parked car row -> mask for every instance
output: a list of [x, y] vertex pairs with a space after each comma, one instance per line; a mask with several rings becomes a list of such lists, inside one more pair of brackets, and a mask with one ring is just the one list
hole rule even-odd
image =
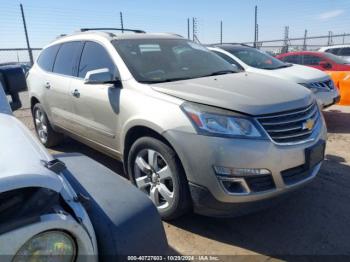
[[321, 48], [319, 52], [304, 51], [298, 52], [291, 52], [283, 54], [276, 56], [279, 60], [286, 62], [303, 65], [321, 70], [328, 74], [332, 78], [333, 82], [338, 89], [340, 93], [340, 104], [345, 105], [350, 105], [350, 93], [348, 81], [348, 77], [350, 73], [350, 64], [349, 60], [344, 56], [339, 56], [339, 54], [346, 55], [346, 50], [350, 50], [348, 46], [334, 46], [328, 47]]
[[[243, 46], [214, 46], [212, 50], [174, 34], [152, 34], [137, 30], [127, 30], [135, 33], [113, 34], [110, 29], [84, 29], [77, 33], [59, 38], [44, 48], [36, 62], [27, 75], [32, 113], [36, 131], [41, 142], [48, 147], [56, 145], [67, 135], [122, 161], [131, 181], [153, 201], [163, 219], [173, 219], [191, 210], [201, 214], [216, 216], [240, 215], [270, 205], [288, 193], [308, 183], [317, 175], [323, 159], [326, 141], [326, 129], [323, 117], [314, 95], [315, 93], [321, 105], [328, 106], [337, 101], [337, 92], [328, 76], [319, 71], [284, 63], [254, 49]], [[326, 93], [324, 97], [318, 93]]]

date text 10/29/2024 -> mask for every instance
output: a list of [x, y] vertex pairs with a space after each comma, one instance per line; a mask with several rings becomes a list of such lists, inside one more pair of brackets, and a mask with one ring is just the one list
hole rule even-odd
[[194, 256], [190, 255], [191, 256], [173, 255], [168, 255], [164, 256], [128, 256], [127, 259], [129, 261], [219, 261], [219, 257], [210, 255], [198, 255]]

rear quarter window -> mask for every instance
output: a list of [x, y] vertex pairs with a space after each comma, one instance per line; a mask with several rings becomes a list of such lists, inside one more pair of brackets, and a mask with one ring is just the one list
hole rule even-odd
[[51, 72], [52, 71], [55, 59], [55, 58], [60, 47], [60, 45], [55, 45], [48, 47], [43, 50], [42, 51], [37, 61], [37, 65], [38, 64], [40, 68], [44, 69], [43, 70]]

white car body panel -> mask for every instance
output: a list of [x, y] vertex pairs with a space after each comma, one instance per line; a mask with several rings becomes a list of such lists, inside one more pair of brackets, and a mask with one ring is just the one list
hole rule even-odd
[[[249, 66], [237, 57], [230, 53], [220, 48], [209, 47], [210, 50], [220, 52], [226, 55], [235, 60], [238, 64], [242, 66], [245, 71], [250, 72], [262, 74], [268, 76], [280, 78], [289, 81], [300, 84], [304, 84], [325, 81], [331, 78], [328, 75], [320, 70], [313, 68], [301, 65], [293, 64], [293, 66], [272, 70], [261, 69]], [[318, 102], [321, 106], [326, 106], [333, 103], [334, 99], [340, 95], [336, 87], [335, 89], [327, 92], [319, 92], [315, 94]]]
[[[0, 235], [0, 254], [6, 254], [15, 255], [19, 248], [30, 238], [36, 234], [51, 229], [61, 229], [71, 233], [77, 239], [79, 250], [79, 255], [95, 255], [89, 258], [94, 261], [97, 259], [97, 244], [94, 230], [87, 213], [81, 203], [75, 200], [77, 195], [62, 174], [57, 174], [45, 167], [42, 161], [46, 162], [54, 159], [26, 127], [13, 115], [3, 88], [0, 82], [0, 142], [1, 146], [0, 157], [0, 193], [22, 188], [31, 187], [37, 187], [46, 188], [58, 192], [73, 211], [75, 216], [79, 218], [79, 222], [75, 220], [70, 216], [55, 214], [41, 216], [41, 221], [36, 223], [12, 230]], [[6, 259], [12, 262], [12, 257], [7, 255]], [[77, 260], [80, 261], [85, 260], [85, 256], [83, 256]]]

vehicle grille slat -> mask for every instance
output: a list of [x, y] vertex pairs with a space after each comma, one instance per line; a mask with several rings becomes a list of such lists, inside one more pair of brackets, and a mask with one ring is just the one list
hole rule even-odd
[[303, 116], [298, 118], [294, 118], [293, 120], [292, 116], [290, 119], [281, 121], [280, 122], [276, 122], [273, 120], [277, 118], [275, 118], [271, 120], [271, 117], [269, 121], [265, 121], [263, 120], [260, 122], [264, 125], [280, 125], [292, 123], [306, 120], [310, 118], [314, 117], [314, 116], [317, 112], [317, 107], [315, 107], [310, 113], [306, 112], [308, 113], [307, 115], [303, 114]]
[[262, 117], [257, 117], [257, 120], [269, 135], [274, 142], [281, 144], [299, 143], [309, 139], [318, 123], [320, 120], [320, 115], [318, 107], [316, 103], [314, 103], [306, 107], [286, 112], [279, 113], [261, 116]]

